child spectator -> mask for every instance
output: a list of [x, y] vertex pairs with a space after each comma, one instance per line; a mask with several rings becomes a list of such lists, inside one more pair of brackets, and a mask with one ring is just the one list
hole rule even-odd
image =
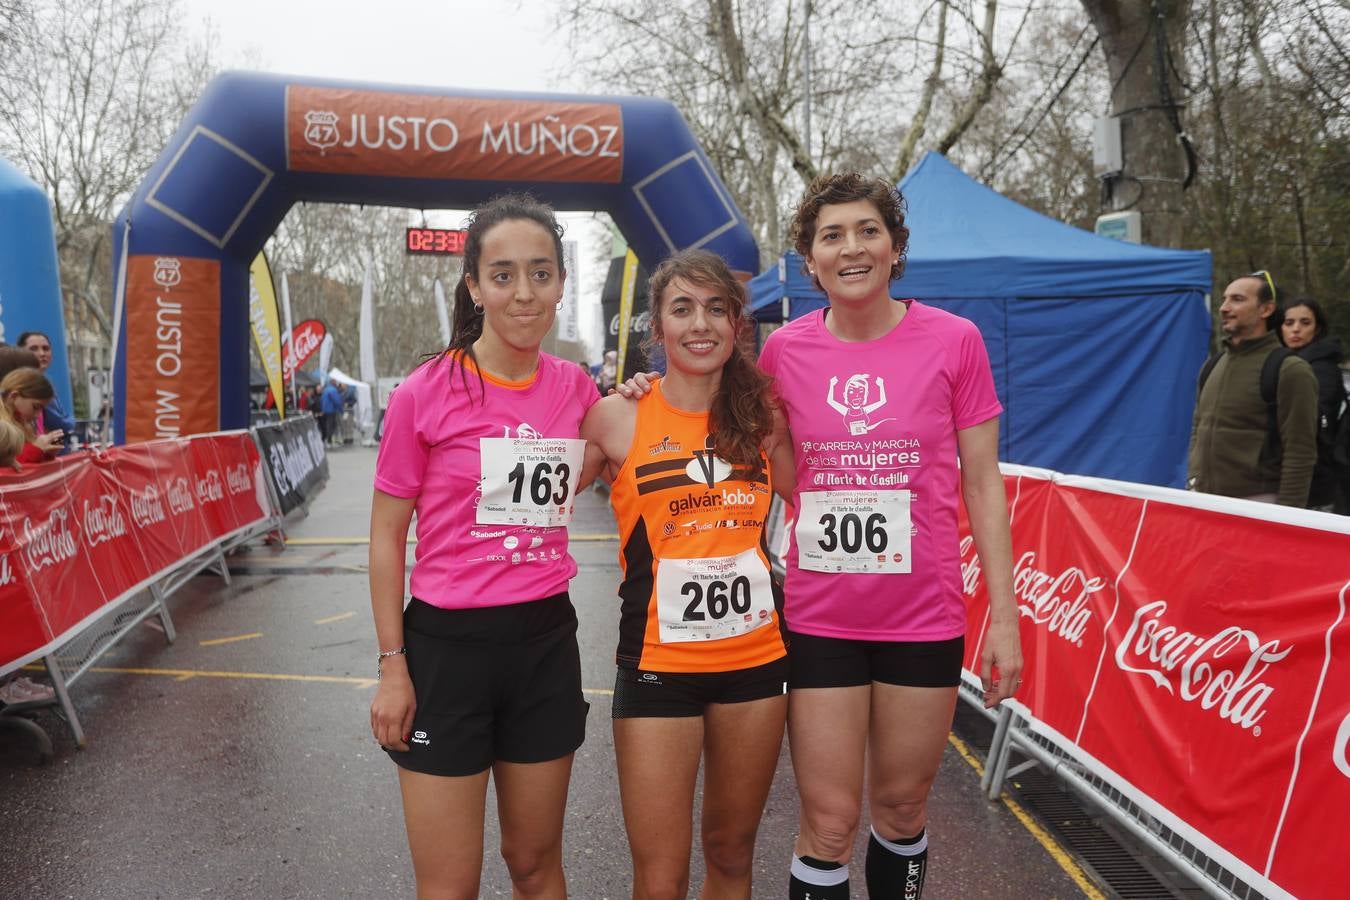
[[17, 368], [0, 379], [0, 416], [23, 431], [26, 442], [16, 458], [20, 464], [44, 462], [54, 457], [62, 447], [65, 431], [57, 430], [39, 434], [35, 428], [44, 409], [54, 396], [52, 385], [37, 368]]

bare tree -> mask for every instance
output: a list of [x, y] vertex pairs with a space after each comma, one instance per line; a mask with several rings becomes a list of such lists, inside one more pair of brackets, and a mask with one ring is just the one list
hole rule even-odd
[[[745, 3], [734, 0], [645, 0], [623, 3], [612, 0], [570, 0], [562, 17], [589, 75], [602, 87], [668, 98], [680, 108], [752, 224], [767, 262], [783, 244], [784, 209], [804, 184], [821, 171], [853, 168], [900, 177], [923, 146], [944, 152], [954, 147], [987, 107], [1036, 0], [1027, 0], [1013, 25], [1000, 20], [998, 0], [935, 0], [915, 7], [876, 0], [797, 0], [782, 4]], [[931, 73], [923, 83], [902, 76], [913, 70]], [[809, 93], [803, 76], [809, 48], [812, 65]], [[931, 144], [924, 138], [931, 128], [938, 137]], [[804, 111], [810, 99], [810, 131]]]
[[46, 191], [52, 202], [63, 289], [70, 329], [78, 337], [92, 327], [110, 337], [110, 225], [118, 207], [128, 198], [214, 70], [214, 37], [189, 41], [175, 0], [94, 0], [74, 5], [53, 0], [0, 0], [0, 47], [0, 152], [15, 162]]

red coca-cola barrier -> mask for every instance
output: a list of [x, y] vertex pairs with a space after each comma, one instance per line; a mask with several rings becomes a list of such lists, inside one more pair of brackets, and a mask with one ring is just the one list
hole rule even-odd
[[[1031, 726], [1225, 867], [1269, 896], [1330, 897], [1350, 882], [1350, 853], [1327, 853], [1327, 813], [1350, 810], [1350, 622], [1345, 614], [1350, 586], [1350, 524], [1340, 517], [1170, 491], [1005, 467], [1013, 531], [1014, 585], [1025, 660], [1024, 683], [1016, 697]], [[977, 672], [988, 601], [962, 509], [964, 581], [969, 603], [968, 670]]]
[[272, 515], [256, 446], [248, 432], [234, 432], [137, 444], [96, 453], [80, 453], [15, 473], [0, 474], [0, 674], [62, 645], [89, 622], [200, 551], [268, 520]]

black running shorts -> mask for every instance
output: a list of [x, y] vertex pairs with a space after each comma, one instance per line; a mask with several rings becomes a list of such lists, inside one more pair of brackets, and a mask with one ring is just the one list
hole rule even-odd
[[399, 766], [414, 771], [443, 776], [466, 776], [484, 771], [495, 762], [534, 763], [559, 759], [575, 751], [584, 740], [585, 721], [589, 706], [582, 696], [576, 614], [566, 591], [541, 600], [504, 606], [446, 610], [413, 598], [404, 613], [404, 634], [409, 668], [417, 703], [408, 752], [385, 750]]
[[964, 650], [964, 637], [940, 641], [893, 642], [841, 639], [790, 632], [790, 684], [792, 689], [863, 686], [874, 682], [902, 686], [946, 688], [959, 686]]
[[709, 703], [727, 704], [752, 701], [786, 694], [788, 681], [788, 663], [785, 657], [770, 663], [747, 669], [724, 672], [700, 673], [665, 673], [622, 667], [617, 670], [612, 707], [612, 718], [669, 717], [700, 717]]

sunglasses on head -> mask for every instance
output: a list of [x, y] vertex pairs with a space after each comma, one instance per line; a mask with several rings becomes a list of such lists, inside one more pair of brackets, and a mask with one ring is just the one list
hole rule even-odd
[[1268, 286], [1272, 296], [1272, 300], [1277, 300], [1277, 291], [1270, 273], [1266, 270], [1258, 270], [1245, 277], [1260, 278], [1264, 279]]

